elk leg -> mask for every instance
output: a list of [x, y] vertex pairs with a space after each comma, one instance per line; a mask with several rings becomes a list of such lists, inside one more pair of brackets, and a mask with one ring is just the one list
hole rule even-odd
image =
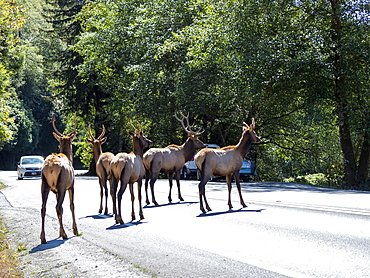
[[172, 202], [172, 198], [171, 197], [172, 193], [173, 179], [173, 172], [168, 172], [167, 175], [168, 175], [169, 185], [170, 188], [169, 191], [168, 199], [170, 203]]
[[131, 197], [132, 210], [131, 215], [132, 222], [133, 221], [136, 219], [134, 209], [134, 204], [135, 198], [133, 188], [133, 183], [130, 182], [129, 184], [129, 188]]
[[41, 228], [41, 235], [40, 233], [41, 244], [46, 244], [45, 233], [45, 221], [46, 209], [46, 205], [48, 197], [50, 191], [50, 187], [45, 184], [44, 179], [42, 182], [42, 200], [41, 217], [42, 221]]
[[100, 203], [99, 212], [97, 213], [101, 214], [103, 209], [103, 189], [104, 187], [103, 182], [101, 177], [99, 176], [100, 193]]
[[104, 185], [105, 201], [105, 206], [104, 215], [108, 215], [108, 194], [109, 196], [107, 182], [106, 176], [104, 179]]
[[180, 184], [180, 171], [176, 171], [175, 174], [176, 181], [178, 190], [178, 197], [180, 201], [184, 201], [184, 200], [181, 195]]
[[243, 208], [247, 207], [247, 206], [244, 201], [242, 196], [240, 182], [240, 177], [239, 173], [235, 174], [234, 174], [237, 187], [240, 199], [240, 202]]
[[121, 184], [120, 189], [117, 195], [118, 203], [118, 210], [115, 218], [116, 222], [116, 224], [124, 224], [124, 223], [121, 216], [121, 204], [122, 196], [125, 191], [127, 187], [127, 182], [121, 180]]
[[62, 205], [65, 197], [66, 190], [65, 189], [63, 190], [58, 190], [58, 192], [56, 195], [57, 200], [56, 209], [57, 214], [59, 222], [60, 227], [59, 228], [59, 234], [63, 239], [67, 239], [68, 238], [63, 227], [62, 219], [63, 213], [63, 209]]
[[206, 209], [209, 211], [211, 211], [211, 209], [208, 204], [205, 194], [205, 185], [207, 182], [208, 178], [205, 182], [203, 178], [202, 179], [198, 186], [199, 188], [200, 207], [200, 208], [203, 213], [206, 213], [206, 211], [203, 206], [203, 198], [206, 205]]
[[158, 205], [158, 204], [156, 200], [155, 201], [154, 190], [154, 184], [158, 176], [159, 175], [154, 175], [152, 174], [150, 181], [151, 192], [152, 196], [152, 201], [157, 207]]
[[72, 186], [69, 190], [70, 205], [70, 209], [72, 214], [72, 226], [74, 235], [78, 236], [78, 231], [75, 218], [75, 214], [74, 199], [74, 187]]
[[150, 177], [150, 173], [147, 169], [145, 172], [145, 188], [146, 200], [146, 204], [149, 205], [150, 203], [148, 195], [148, 186]]
[[117, 215], [116, 204], [116, 195], [118, 184], [118, 183], [117, 179], [112, 176], [110, 179], [110, 192], [112, 200], [113, 206], [113, 215]]
[[228, 188], [228, 204], [230, 211], [233, 207], [231, 203], [231, 192], [232, 186], [231, 182], [232, 178], [232, 175], [226, 175], [226, 180]]
[[140, 220], [144, 219], [144, 217], [142, 207], [142, 196], [141, 192], [142, 186], [142, 180], [140, 177], [138, 181], [137, 180], [138, 192], [139, 208], [139, 212]]

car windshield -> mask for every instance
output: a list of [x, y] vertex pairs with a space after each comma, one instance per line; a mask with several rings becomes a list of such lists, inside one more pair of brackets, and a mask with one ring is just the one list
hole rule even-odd
[[22, 164], [41, 164], [44, 162], [39, 158], [23, 158], [22, 160]]

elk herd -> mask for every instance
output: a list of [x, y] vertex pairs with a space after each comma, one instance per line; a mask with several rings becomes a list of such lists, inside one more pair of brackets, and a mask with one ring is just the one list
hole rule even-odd
[[[200, 173], [199, 192], [200, 210], [204, 213], [211, 210], [205, 195], [205, 186], [211, 176], [216, 175], [225, 175], [228, 188], [228, 201], [229, 209], [232, 209], [231, 200], [231, 181], [234, 176], [242, 206], [246, 207], [242, 197], [240, 183], [239, 172], [241, 168], [243, 159], [250, 150], [252, 144], [260, 141], [254, 130], [255, 126], [254, 118], [249, 126], [243, 122], [243, 132], [237, 145], [224, 147], [220, 149], [212, 149], [207, 147], [198, 137], [204, 130], [193, 131], [188, 119], [189, 115], [180, 114], [181, 118], [175, 113], [174, 117], [178, 120], [188, 136], [187, 140], [181, 146], [175, 145], [170, 145], [164, 148], [151, 148], [144, 152], [153, 142], [143, 134], [142, 126], [138, 121], [136, 126], [130, 123], [134, 131], [128, 131], [132, 139], [133, 151], [129, 153], [122, 152], [115, 155], [110, 152], [102, 152], [102, 145], [108, 140], [105, 136], [106, 130], [103, 124], [101, 133], [96, 139], [92, 134], [90, 125], [88, 128], [88, 133], [90, 137], [85, 139], [91, 144], [100, 188], [100, 202], [99, 213], [103, 213], [104, 205], [104, 214], [108, 216], [108, 191], [111, 195], [113, 206], [113, 213], [116, 224], [123, 224], [121, 213], [121, 205], [122, 197], [128, 185], [130, 191], [132, 208], [131, 219], [135, 221], [134, 202], [135, 198], [133, 184], [137, 183], [140, 219], [144, 219], [141, 193], [142, 181], [145, 175], [145, 182], [146, 204], [150, 204], [148, 193], [148, 185], [150, 185], [151, 200], [154, 205], [158, 205], [154, 192], [154, 185], [159, 176], [160, 172], [167, 172], [170, 187], [169, 191], [168, 200], [172, 202], [171, 194], [174, 176], [177, 184], [179, 201], [183, 201], [180, 188], [180, 172], [186, 162], [191, 160], [195, 155], [195, 162]], [[59, 132], [55, 125], [55, 116], [51, 120], [54, 130], [53, 135], [59, 143], [59, 153], [50, 154], [45, 159], [41, 174], [41, 188], [42, 202], [41, 215], [42, 221], [40, 238], [42, 244], [46, 243], [44, 228], [45, 224], [46, 204], [50, 190], [55, 193], [57, 201], [56, 208], [60, 228], [59, 235], [64, 239], [68, 238], [63, 228], [62, 219], [63, 210], [62, 206], [67, 190], [69, 194], [73, 233], [78, 236], [78, 231], [75, 219], [74, 206], [74, 168], [72, 162], [72, 142], [76, 134], [76, 125], [73, 131], [66, 135]], [[204, 200], [206, 211], [203, 205]]]

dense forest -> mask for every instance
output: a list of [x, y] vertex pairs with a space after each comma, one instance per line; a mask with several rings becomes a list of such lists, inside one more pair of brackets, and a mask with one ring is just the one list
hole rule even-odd
[[176, 111], [189, 112], [191, 122], [206, 131], [199, 138], [206, 143], [215, 143], [221, 146], [236, 144], [240, 138], [243, 122], [250, 123], [255, 118], [257, 135], [263, 140], [251, 150], [257, 153], [258, 165], [258, 180], [266, 181], [290, 179], [294, 181], [315, 183], [340, 188], [369, 189], [370, 127], [370, 5], [368, 0], [218, 0], [214, 1], [194, 0], [120, 0], [113, 1], [39, 0], [0, 0], [1, 9], [0, 18], [0, 169], [15, 169], [15, 163], [22, 154], [40, 154], [44, 156], [57, 151], [57, 143], [52, 134], [50, 119], [55, 114], [59, 130], [71, 131], [76, 120], [78, 135], [73, 144], [77, 167], [91, 167], [92, 158], [91, 145], [86, 141], [88, 125], [97, 134], [106, 126], [108, 140], [103, 146], [104, 150], [113, 152], [130, 151], [132, 147], [127, 130], [132, 119], [143, 124], [145, 134], [160, 148], [170, 144], [182, 144], [186, 138], [185, 132], [173, 116]]

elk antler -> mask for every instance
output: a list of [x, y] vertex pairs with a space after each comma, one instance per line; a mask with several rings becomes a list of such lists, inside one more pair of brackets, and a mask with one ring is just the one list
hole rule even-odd
[[56, 134], [62, 137], [63, 137], [63, 134], [58, 131], [55, 125], [55, 114], [53, 114], [53, 116], [51, 120], [53, 128]]
[[95, 139], [91, 132], [91, 126], [89, 123], [88, 130], [88, 134], [90, 135], [91, 139], [95, 140]]
[[139, 134], [143, 132], [143, 128], [140, 122], [138, 121], [136, 121], [139, 126], [140, 130], [139, 130], [134, 126], [132, 122], [130, 122], [130, 125], [133, 127], [136, 134]]
[[250, 126], [244, 122], [243, 123], [243, 127], [244, 131], [245, 129], [249, 129], [249, 130], [253, 131], [255, 126], [255, 122], [254, 118], [252, 118], [252, 122]]
[[77, 132], [76, 131], [77, 123], [76, 116], [74, 116], [74, 122], [75, 122], [74, 126], [74, 130], [70, 132], [67, 136], [71, 136], [76, 134]]
[[96, 138], [92, 135], [91, 130], [91, 125], [89, 125], [88, 128], [88, 132], [91, 138], [91, 139], [96, 140], [101, 140], [104, 135], [105, 135], [106, 131], [105, 127], [106, 126], [102, 125], [102, 133], [98, 136], [100, 137]]
[[[52, 124], [53, 127], [56, 134], [61, 137], [65, 136], [65, 134], [64, 136], [61, 132], [60, 133], [57, 129], [55, 125], [55, 114], [54, 114], [51, 120]], [[71, 136], [76, 134], [77, 133], [76, 131], [77, 123], [76, 118], [75, 116], [75, 121], [74, 130], [67, 135], [66, 136], [71, 137]]]
[[106, 129], [104, 125], [102, 125], [102, 132], [97, 139], [100, 140], [102, 139], [106, 132]]
[[[203, 133], [204, 131], [205, 130], [195, 132], [195, 131], [192, 130], [193, 125], [190, 125], [189, 122], [189, 112], [186, 117], [182, 112], [180, 112], [182, 119], [181, 119], [178, 117], [176, 112], [175, 111], [174, 117], [179, 121], [186, 132], [191, 135], [195, 135], [197, 136]], [[187, 127], [185, 127], [184, 120], [185, 119], [187, 123]]]

